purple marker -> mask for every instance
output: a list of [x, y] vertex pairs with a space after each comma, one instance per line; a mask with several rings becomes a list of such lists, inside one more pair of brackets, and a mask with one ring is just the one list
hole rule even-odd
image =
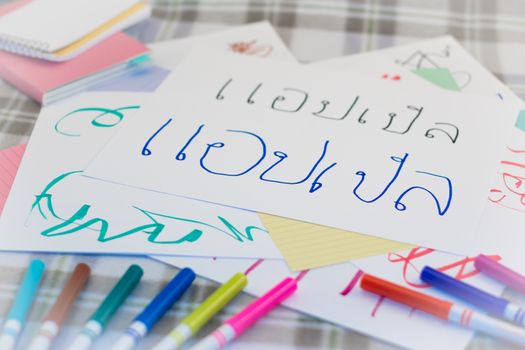
[[451, 295], [459, 298], [487, 312], [492, 315], [499, 317], [521, 326], [525, 326], [525, 311], [520, 307], [511, 303], [507, 300], [490, 294], [471, 285], [456, 279], [437, 270], [427, 266], [421, 272], [421, 280]]
[[521, 293], [525, 294], [525, 276], [522, 275], [499, 263], [486, 256], [487, 255], [480, 254], [475, 258], [474, 263], [475, 267], [483, 273], [504, 284]]

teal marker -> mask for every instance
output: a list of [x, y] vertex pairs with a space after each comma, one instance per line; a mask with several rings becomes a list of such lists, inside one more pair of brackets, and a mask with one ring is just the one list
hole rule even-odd
[[108, 322], [125, 300], [138, 284], [143, 274], [143, 269], [137, 265], [131, 265], [115, 286], [113, 288], [85, 325], [80, 333], [74, 340], [68, 348], [72, 350], [86, 350], [90, 348], [93, 342], [102, 332]]
[[21, 286], [14, 302], [9, 312], [3, 327], [0, 337], [0, 349], [5, 350], [10, 350], [14, 348], [16, 344], [17, 338], [21, 331], [26, 318], [43, 276], [45, 268], [45, 264], [41, 260], [35, 259], [30, 264], [25, 275]]

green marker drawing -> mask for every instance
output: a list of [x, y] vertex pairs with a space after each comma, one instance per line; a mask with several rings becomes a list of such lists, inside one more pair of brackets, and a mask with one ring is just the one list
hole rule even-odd
[[[259, 231], [267, 233], [265, 229], [251, 225], [240, 230], [227, 219], [219, 215], [215, 216], [224, 227], [217, 226], [203, 221], [150, 211], [136, 206], [129, 207], [139, 214], [146, 220], [144, 224], [136, 226], [122, 232], [110, 233], [111, 224], [108, 220], [98, 217], [89, 217], [92, 206], [84, 203], [70, 215], [59, 215], [55, 209], [54, 196], [52, 192], [58, 186], [68, 177], [80, 175], [83, 171], [71, 171], [60, 175], [50, 181], [44, 188], [42, 192], [35, 196], [35, 200], [31, 207], [30, 214], [36, 210], [44, 220], [49, 221], [52, 225], [41, 232], [42, 237], [55, 237], [69, 235], [85, 231], [98, 233], [97, 240], [102, 243], [112, 241], [140, 233], [147, 235], [147, 241], [156, 244], [176, 244], [197, 242], [207, 229], [211, 232], [218, 232], [241, 243], [248, 241], [254, 241], [253, 231]], [[166, 226], [171, 223], [189, 223], [195, 227], [190, 232], [175, 240], [164, 240], [163, 236], [168, 234]], [[56, 224], [52, 224], [53, 219], [58, 220]]]
[[[91, 125], [95, 127], [104, 128], [109, 128], [113, 127], [117, 125], [123, 120], [124, 116], [121, 111], [133, 109], [139, 109], [141, 106], [135, 105], [133, 106], [127, 106], [114, 109], [103, 108], [97, 107], [92, 107], [80, 108], [72, 111], [68, 113], [62, 117], [56, 122], [54, 126], [54, 130], [58, 133], [65, 136], [76, 137], [82, 136], [78, 133], [67, 132], [62, 129], [61, 125], [65, 120], [70, 118], [78, 113], [87, 112], [101, 112], [97, 115], [91, 120]], [[103, 122], [99, 120], [107, 116], [112, 116], [116, 118], [114, 121], [108, 122]]]

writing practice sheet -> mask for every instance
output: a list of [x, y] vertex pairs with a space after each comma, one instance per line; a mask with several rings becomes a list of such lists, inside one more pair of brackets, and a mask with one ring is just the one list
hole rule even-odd
[[200, 256], [260, 257], [277, 258], [281, 257], [257, 216], [252, 213], [238, 215], [240, 210], [224, 207], [207, 205], [201, 202], [88, 179], [81, 176], [84, 168], [112, 136], [117, 129], [134, 117], [141, 117], [137, 113], [148, 94], [107, 92], [82, 94], [61, 103], [44, 108], [39, 117], [0, 221], [0, 234], [2, 241], [2, 250], [87, 252], [92, 253], [137, 254], [176, 254]]
[[[258, 213], [260, 217], [289, 266], [295, 271], [337, 263], [368, 256], [372, 256], [409, 247], [407, 244], [352, 232], [266, 214]], [[125, 91], [154, 91], [172, 68], [174, 70], [191, 48], [199, 46], [240, 54], [247, 54], [274, 60], [295, 61], [268, 22], [260, 22], [204, 35], [200, 35], [185, 39], [180, 39], [156, 43], [149, 45], [154, 62], [163, 68], [154, 66], [138, 74], [97, 87], [98, 90]], [[320, 62], [315, 64], [327, 68], [336, 67], [349, 76], [358, 71], [365, 72], [372, 78], [388, 82], [401, 89], [405, 84], [426, 85], [419, 78], [403, 68], [377, 55], [351, 57], [351, 66], [340, 67], [340, 62]], [[438, 78], [441, 82], [445, 74], [440, 71], [431, 75], [427, 73], [424, 78], [434, 83]], [[246, 211], [238, 215], [248, 215]], [[262, 51], [262, 47], [270, 49]]]
[[336, 72], [258, 60], [249, 57], [217, 55], [211, 64], [203, 52], [194, 52], [166, 80], [142, 112], [148, 114], [148, 119], [129, 123], [108, 145], [87, 170], [87, 175], [111, 181], [258, 211], [455, 252], [468, 251], [474, 225], [478, 222], [503, 143], [517, 110], [494, 99], [485, 99], [434, 89], [397, 89], [356, 74], [350, 82]]
[[[525, 258], [516, 242], [520, 242], [523, 236], [523, 227], [525, 223], [525, 195], [524, 184], [525, 174], [523, 170], [525, 166], [525, 103], [513, 91], [494, 76], [479, 62], [473, 57], [450, 35], [437, 38], [362, 54], [338, 58], [316, 64], [332, 66], [341, 69], [351, 68], [354, 64], [370, 59], [381, 58], [411, 70], [430, 69], [447, 69], [458, 82], [461, 92], [475, 94], [515, 104], [521, 110], [515, 121], [515, 127], [511, 130], [505, 150], [500, 156], [499, 166], [495, 170], [496, 180], [487, 191], [486, 207], [475, 231], [476, 233], [471, 242], [472, 254], [481, 252], [501, 255], [504, 263], [525, 274]], [[504, 45], [505, 50], [517, 50], [515, 48]]]
[[[342, 57], [313, 63], [313, 65], [341, 70], [341, 74], [350, 74], [358, 66], [367, 71], [372, 67], [382, 69], [381, 79], [395, 81], [402, 88], [406, 83], [415, 84], [412, 77], [419, 76], [441, 88], [493, 98], [523, 105], [523, 101], [476, 60], [451, 36], [437, 38], [360, 54]], [[487, 191], [488, 199], [482, 218], [470, 245], [472, 255], [480, 252], [500, 254], [506, 263], [525, 273], [525, 258], [515, 244], [521, 238], [525, 206], [520, 200], [522, 181], [510, 181], [509, 170], [513, 171], [515, 180], [519, 180], [520, 165], [525, 160], [518, 151], [525, 137], [525, 111], [516, 121], [515, 129], [511, 131], [509, 146], [502, 155], [501, 167], [506, 165], [507, 171], [499, 169], [497, 183]], [[368, 241], [362, 236], [348, 236], [344, 232], [321, 226], [317, 228], [307, 224], [288, 225], [296, 221], [265, 215], [261, 218], [290, 266], [297, 270], [335, 263], [356, 258], [359, 253], [373, 255], [375, 249], [380, 250], [385, 244], [392, 251], [400, 249], [390, 245], [398, 243], [391, 241]], [[399, 71], [392, 68], [393, 63], [404, 69]], [[350, 252], [354, 255], [348, 259], [343, 258]], [[514, 206], [509, 206], [506, 202], [512, 201]], [[329, 248], [332, 254], [325, 254]]]
[[[311, 314], [406, 347], [415, 348], [466, 348], [471, 333], [446, 324], [399, 305], [361, 291], [359, 287], [360, 276], [366, 271], [414, 288], [428, 292], [433, 292], [417, 279], [419, 271], [427, 264], [436, 267], [445, 267], [447, 273], [496, 293], [501, 290], [501, 286], [495, 287], [473, 268], [472, 258], [450, 256], [445, 260], [434, 260], [434, 256], [442, 257], [447, 255], [425, 248], [415, 248], [405, 251], [398, 251], [368, 259], [362, 259], [354, 262], [357, 268], [348, 263], [310, 271], [300, 285], [300, 297], [290, 299], [284, 304], [297, 310]], [[180, 266], [189, 266], [196, 269], [199, 274], [220, 282], [226, 281], [231, 273], [252, 267], [255, 261], [244, 260], [243, 263], [226, 259], [197, 259], [163, 258], [166, 262]], [[282, 263], [265, 261], [255, 268], [256, 275], [250, 281], [247, 291], [255, 295], [261, 295], [268, 287], [290, 273]], [[513, 157], [507, 159], [506, 166], [519, 170], [520, 153], [507, 150], [507, 155]], [[488, 254], [499, 250], [517, 240], [498, 239], [497, 244], [491, 244], [490, 249], [482, 250]], [[520, 206], [519, 194], [508, 192], [491, 191], [492, 196], [506, 194], [505, 200], [511, 200]], [[522, 226], [519, 222], [501, 221], [500, 224], [509, 229], [513, 223], [515, 232]], [[334, 307], [326, 308], [317, 301], [324, 296]], [[503, 211], [515, 218], [516, 211], [497, 205]], [[506, 229], [490, 230], [504, 236], [509, 233]], [[501, 254], [503, 262], [508, 263], [511, 254]], [[353, 319], [361, 320], [366, 319], [374, 320], [366, 325]], [[406, 329], [411, 329], [414, 336], [406, 336]], [[451, 57], [460, 57], [456, 67], [464, 60], [457, 54]], [[476, 239], [471, 242], [474, 247], [480, 241]], [[352, 70], [352, 66], [348, 65], [340, 68]], [[327, 232], [319, 231], [327, 240]], [[472, 69], [477, 75], [484, 72]], [[293, 238], [297, 239], [299, 235], [297, 231]], [[513, 256], [519, 255], [514, 248]], [[441, 334], [440, 326], [446, 328]], [[485, 85], [486, 89], [491, 90], [490, 85]], [[280, 220], [284, 222], [295, 222], [291, 220]], [[304, 282], [310, 282], [305, 288]], [[266, 223], [265, 214], [262, 221]], [[484, 95], [491, 96], [489, 91]], [[310, 226], [304, 223], [303, 228]]]
[[[285, 218], [279, 216], [257, 213], [291, 269], [296, 271], [334, 264], [395, 251], [411, 248], [409, 244], [391, 240], [381, 239], [371, 236], [334, 228]], [[440, 86], [453, 87], [453, 84], [449, 82], [450, 74], [446, 68], [439, 68], [438, 72], [425, 72], [423, 80], [408, 70], [392, 63], [379, 55], [371, 54], [345, 57], [343, 63], [332, 60], [314, 63], [315, 66], [330, 69], [338, 69], [341, 75], [350, 78], [357, 72], [365, 73], [372, 79], [376, 79], [400, 89], [408, 85], [412, 88], [428, 88], [429, 83]]]
[[[21, 176], [13, 193], [9, 211], [4, 215], [3, 226], [20, 233], [16, 236], [10, 235], [1, 247], [7, 250], [84, 252], [181, 254], [213, 256], [224, 254], [231, 256], [280, 258], [281, 257], [256, 214], [246, 211], [208, 205], [204, 203], [187, 204], [187, 200], [86, 179], [80, 175], [83, 169], [111, 137], [113, 133], [138, 111], [145, 94], [84, 94], [73, 102], [44, 110], [33, 134], [31, 150], [28, 155]], [[196, 45], [211, 47], [236, 55], [249, 55], [260, 58], [295, 61], [269, 22], [258, 22], [211, 34], [156, 44], [154, 60], [171, 69]], [[164, 76], [153, 69], [153, 79], [149, 70], [123, 79], [128, 87], [139, 85], [142, 89], [156, 85]], [[117, 91], [123, 88], [116, 82], [97, 87], [104, 91]], [[34, 182], [29, 174], [37, 174], [41, 182]], [[231, 241], [232, 247], [228, 248], [221, 243]], [[123, 105], [112, 110], [120, 101]]]

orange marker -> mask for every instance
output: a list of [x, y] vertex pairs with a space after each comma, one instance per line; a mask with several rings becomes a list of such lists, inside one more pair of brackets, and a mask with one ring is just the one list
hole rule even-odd
[[55, 303], [45, 318], [41, 326], [38, 334], [29, 347], [30, 350], [47, 350], [55, 336], [58, 334], [59, 330], [74, 302], [78, 295], [85, 285], [90, 275], [90, 267], [83, 263], [79, 263], [75, 268], [69, 279], [66, 283], [62, 291], [56, 300]]

